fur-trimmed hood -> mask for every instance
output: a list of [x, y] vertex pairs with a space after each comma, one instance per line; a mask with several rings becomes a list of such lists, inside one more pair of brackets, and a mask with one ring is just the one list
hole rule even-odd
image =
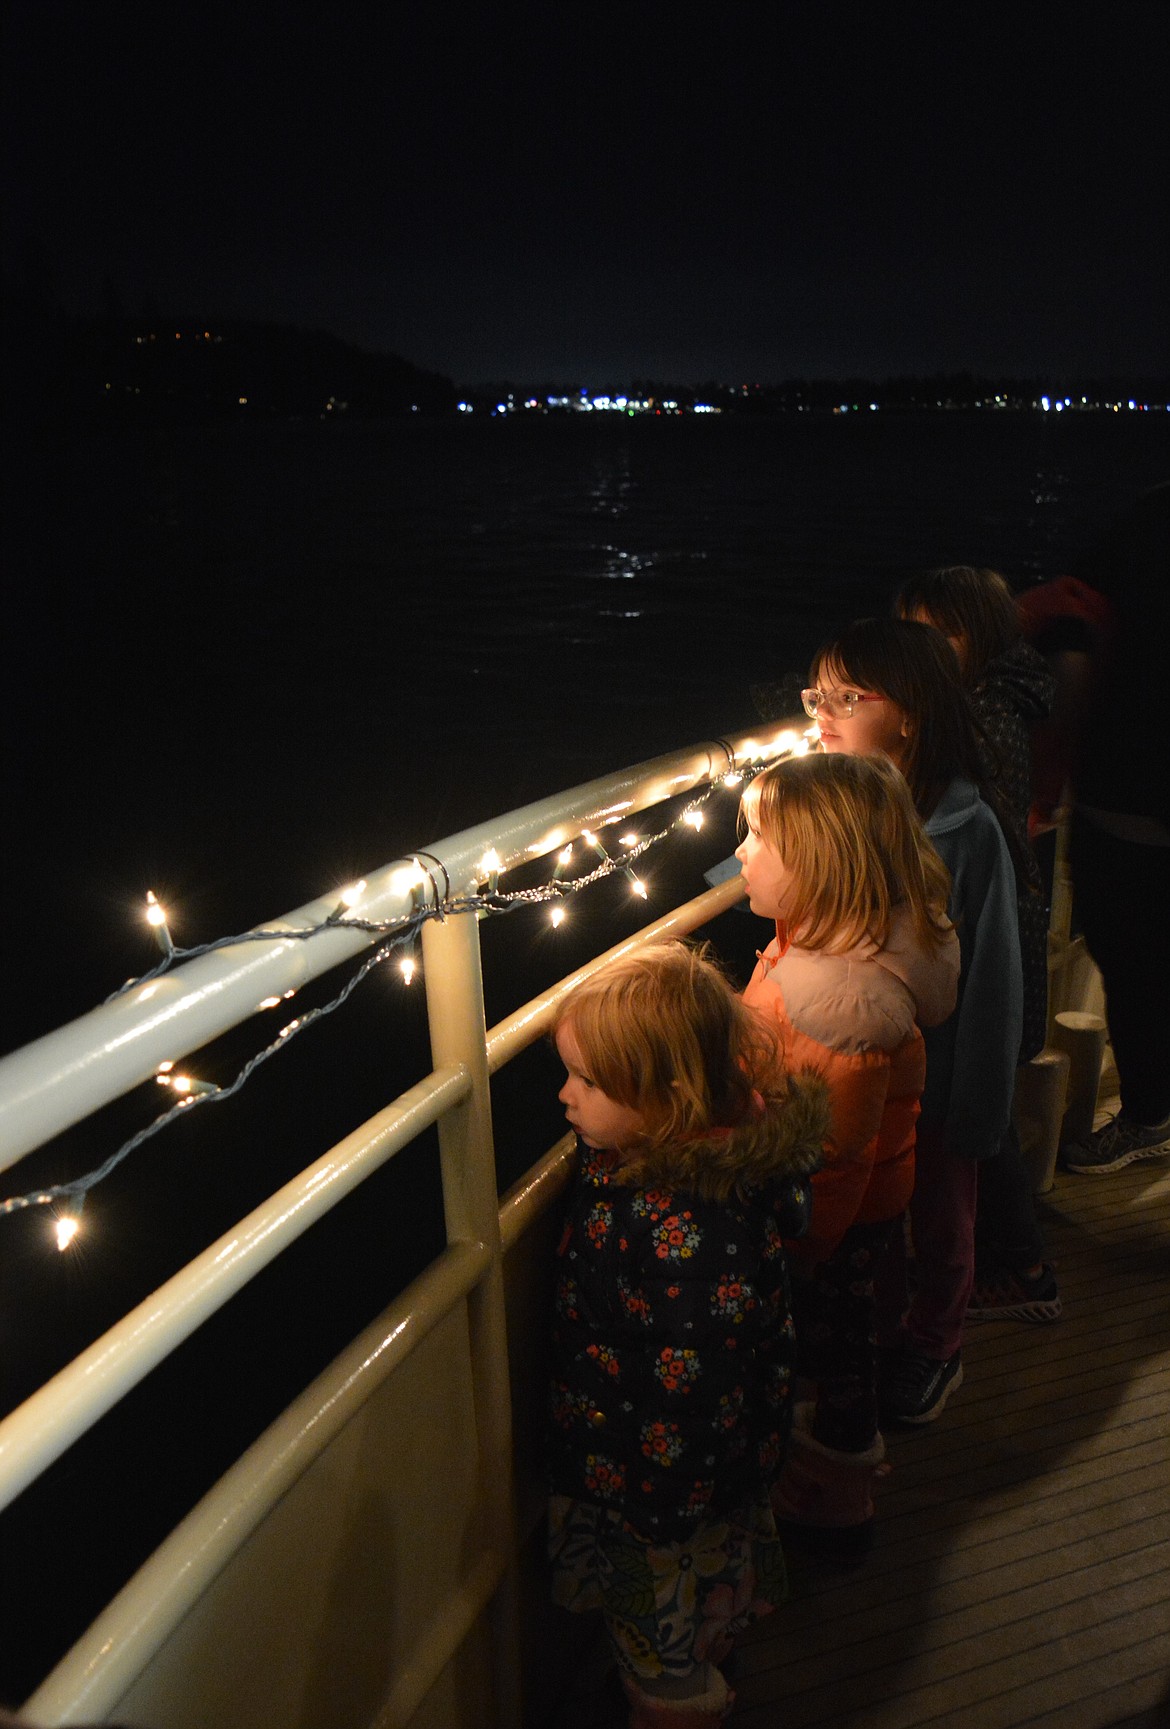
[[762, 1113], [747, 1124], [653, 1149], [605, 1172], [599, 1179], [629, 1187], [685, 1191], [705, 1200], [723, 1202], [735, 1195], [808, 1174], [820, 1165], [830, 1122], [828, 1087], [810, 1072], [787, 1077], [766, 1099]]
[[959, 942], [952, 928], [936, 946], [918, 935], [908, 906], [894, 908], [884, 946], [868, 938], [844, 953], [804, 949], [791, 940], [786, 926], [778, 921], [776, 939], [760, 957], [760, 965], [746, 992], [746, 1000], [758, 1010], [777, 992], [782, 998], [783, 1013], [792, 1026], [828, 1049], [840, 1051], [896, 1050], [916, 1036], [916, 1026], [933, 1026], [945, 1020], [955, 1008], [959, 971]]

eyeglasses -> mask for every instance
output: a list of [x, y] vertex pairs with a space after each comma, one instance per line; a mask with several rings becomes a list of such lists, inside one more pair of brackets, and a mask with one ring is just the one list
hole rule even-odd
[[801, 694], [803, 706], [809, 717], [815, 720], [822, 710], [829, 718], [837, 719], [844, 718], [852, 719], [858, 704], [864, 702], [882, 702], [886, 700], [879, 695], [848, 690], [830, 693], [824, 693], [815, 688], [803, 690]]

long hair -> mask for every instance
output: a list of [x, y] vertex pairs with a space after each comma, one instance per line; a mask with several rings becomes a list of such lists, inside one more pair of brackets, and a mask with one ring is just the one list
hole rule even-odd
[[969, 690], [979, 686], [991, 662], [999, 658], [1020, 638], [1021, 628], [1015, 602], [1006, 580], [996, 571], [985, 567], [953, 566], [940, 568], [912, 577], [899, 588], [894, 605], [895, 615], [903, 620], [921, 617], [950, 637], [962, 637], [965, 647], [962, 668], [963, 682]]
[[672, 942], [654, 945], [613, 961], [575, 987], [559, 1006], [553, 1032], [568, 1022], [590, 1079], [612, 1099], [643, 1114], [643, 1150], [701, 1136], [716, 1128], [734, 1128], [751, 1120], [759, 1111], [759, 1101], [786, 1097], [787, 1081], [780, 1066], [777, 1042], [769, 1026], [740, 999], [716, 963], [709, 947]]
[[757, 776], [743, 795], [744, 812], [793, 876], [793, 897], [788, 924], [802, 947], [841, 953], [868, 939], [882, 946], [887, 938], [895, 907], [908, 906], [920, 938], [930, 945], [941, 944], [949, 927], [946, 917], [950, 875], [922, 828], [905, 779], [887, 757], [832, 754], [788, 758]]
[[833, 686], [854, 686], [893, 701], [911, 718], [912, 727], [905, 744], [902, 769], [922, 820], [930, 818], [950, 782], [961, 776], [975, 783], [986, 798], [981, 733], [962, 682], [957, 658], [944, 637], [935, 627], [904, 619], [871, 618], [856, 621], [815, 653], [810, 672], [810, 683], [818, 685], [824, 672]]

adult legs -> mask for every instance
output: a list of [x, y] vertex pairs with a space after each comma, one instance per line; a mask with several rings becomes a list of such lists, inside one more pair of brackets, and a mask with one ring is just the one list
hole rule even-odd
[[1118, 839], [1083, 818], [1076, 818], [1072, 830], [1071, 863], [1085, 939], [1104, 981], [1110, 1038], [1119, 1075], [1122, 1114], [1139, 1125], [1164, 1123], [1170, 1111], [1170, 1002], [1166, 990], [1167, 967], [1170, 962], [1170, 848]]

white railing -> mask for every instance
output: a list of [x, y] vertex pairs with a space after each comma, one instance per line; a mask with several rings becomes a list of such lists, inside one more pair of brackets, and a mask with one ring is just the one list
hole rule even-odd
[[[352, 1721], [355, 1729], [412, 1722], [484, 1608], [494, 1599], [494, 1690], [500, 1723], [519, 1722], [511, 1420], [501, 1227], [513, 1244], [536, 1225], [565, 1178], [565, 1154], [545, 1161], [498, 1209], [488, 1076], [543, 1034], [563, 994], [604, 955], [486, 1031], [476, 920], [459, 915], [424, 925], [422, 941], [434, 1071], [308, 1168], [183, 1269], [0, 1424], [0, 1507], [7, 1504], [241, 1286], [361, 1181], [432, 1123], [438, 1123], [448, 1249], [257, 1443], [152, 1558], [28, 1703], [34, 1721], [61, 1723], [127, 1710], [139, 1696], [154, 1700], [159, 1729], [195, 1721], [207, 1705], [183, 1662], [212, 1687], [190, 1650], [201, 1617], [217, 1624], [215, 1664], [225, 1673], [223, 1614], [212, 1602], [213, 1582], [228, 1578], [258, 1530], [276, 1543], [280, 1506], [311, 1481], [313, 1465], [352, 1437], [353, 1412], [377, 1408], [381, 1386], [455, 1315], [467, 1338], [467, 1382], [475, 1490], [467, 1515], [480, 1532], [443, 1602], [414, 1625], [411, 1638]], [[202, 956], [0, 1061], [0, 1165], [11, 1164], [50, 1137], [252, 1015], [261, 999], [298, 988], [377, 939], [333, 926], [306, 939], [275, 937]], [[796, 721], [655, 759], [529, 806], [425, 849], [443, 862], [454, 894], [469, 892], [483, 877], [482, 856], [492, 847], [504, 871], [720, 777], [735, 767], [785, 754], [805, 727]], [[694, 899], [608, 953], [693, 929], [733, 904], [742, 892], [735, 880]], [[380, 922], [409, 916], [413, 899], [400, 862], [368, 877], [361, 913]], [[246, 1665], [229, 1704], [233, 1724], [273, 1722], [272, 1676], [253, 1716], [248, 1715]], [[321, 899], [261, 928], [311, 930], [328, 918], [331, 902]], [[465, 1719], [448, 1703], [442, 1720], [487, 1722], [482, 1696]]]
[[[316, 931], [313, 937], [243, 943], [202, 957], [122, 995], [0, 1061], [0, 1170], [156, 1073], [160, 1063], [179, 1060], [255, 1014], [259, 1002], [291, 992], [369, 947], [374, 938], [338, 925], [320, 930], [334, 906], [330, 895], [261, 925], [262, 930]], [[793, 724], [657, 758], [527, 806], [433, 844], [418, 854], [442, 859], [453, 895], [468, 892], [484, 879], [482, 859], [493, 848], [505, 870], [547, 854], [587, 829], [600, 830], [729, 770], [731, 763], [776, 754], [776, 736], [793, 731]], [[371, 920], [387, 922], [411, 916], [417, 873], [400, 860], [368, 875], [360, 912]]]

